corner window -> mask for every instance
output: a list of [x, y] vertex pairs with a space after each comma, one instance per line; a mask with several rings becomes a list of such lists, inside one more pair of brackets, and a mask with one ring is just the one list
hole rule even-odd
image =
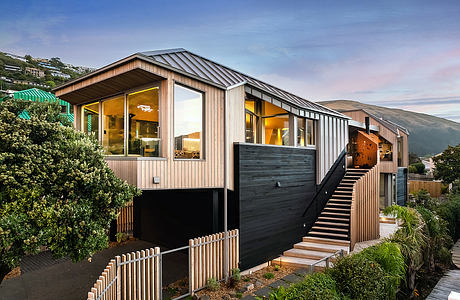
[[99, 102], [88, 104], [82, 107], [82, 131], [87, 134], [93, 134], [97, 140], [99, 137]]
[[258, 117], [256, 113], [257, 109], [257, 104], [255, 100], [251, 100], [247, 99], [245, 101], [245, 120], [246, 124], [245, 129], [245, 142], [250, 143], [255, 143], [257, 139], [257, 123]]
[[103, 127], [102, 144], [106, 155], [124, 155], [124, 95], [113, 99], [102, 102], [102, 106], [103, 112], [102, 121]]
[[315, 121], [310, 119], [307, 119], [306, 122], [306, 139], [307, 145], [316, 145], [315, 126]]
[[379, 149], [380, 161], [392, 161], [393, 159], [393, 147], [392, 143], [391, 143], [384, 138], [380, 136], [379, 137]]
[[284, 145], [289, 146], [289, 115], [279, 115], [272, 117], [265, 117], [265, 144], [278, 145]]
[[128, 117], [128, 155], [137, 155], [147, 157], [160, 157], [159, 112], [159, 91], [158, 87], [152, 88], [132, 93], [127, 95]]
[[175, 83], [174, 88], [174, 150], [175, 152], [174, 157], [178, 159], [198, 159], [202, 158], [202, 151], [203, 115], [203, 94]]

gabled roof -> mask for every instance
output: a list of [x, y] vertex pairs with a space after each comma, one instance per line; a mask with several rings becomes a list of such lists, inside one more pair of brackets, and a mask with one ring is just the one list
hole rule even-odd
[[407, 135], [409, 135], [409, 131], [404, 127], [391, 121], [378, 116], [368, 110], [363, 108], [358, 108], [360, 109], [343, 110], [339, 110], [341, 113], [357, 111], [362, 111], [364, 112], [381, 124], [396, 134], [400, 133], [397, 131], [401, 131], [403, 132]]
[[273, 96], [300, 108], [336, 116], [343, 118], [349, 118], [338, 112], [313, 102], [307, 100], [250, 76], [193, 53], [182, 48], [169, 49], [137, 53], [146, 57], [167, 68], [175, 70], [193, 77], [213, 84], [223, 88], [227, 88], [243, 83]]

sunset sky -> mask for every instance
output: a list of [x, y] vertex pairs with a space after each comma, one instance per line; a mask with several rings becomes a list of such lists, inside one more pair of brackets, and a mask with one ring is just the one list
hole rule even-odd
[[428, 113], [460, 122], [460, 1], [214, 1], [118, 1], [114, 0], [75, 4], [70, 1], [7, 1], [8, 8], [0, 20], [0, 51], [31, 55], [35, 57], [60, 57], [64, 62], [93, 67], [99, 67], [137, 52], [160, 49], [181, 47], [263, 80], [314, 101], [338, 99], [346, 99]]

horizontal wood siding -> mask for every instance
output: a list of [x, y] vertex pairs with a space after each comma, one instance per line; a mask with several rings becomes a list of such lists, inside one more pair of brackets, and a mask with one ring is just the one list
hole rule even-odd
[[[235, 144], [235, 186], [239, 201], [240, 255], [241, 269], [246, 269], [275, 258], [301, 239], [306, 233], [305, 224], [315, 216], [308, 215], [302, 217], [308, 201], [315, 195], [316, 186], [315, 181], [316, 151], [302, 148], [271, 146], [266, 145], [262, 146], [250, 144]], [[275, 186], [278, 181], [281, 187]]]
[[379, 213], [379, 204], [380, 178], [379, 163], [357, 181], [354, 184], [353, 188], [351, 214], [350, 217], [350, 244], [352, 250], [355, 244], [355, 243], [379, 238], [380, 234]]
[[325, 115], [320, 115], [318, 120], [317, 137], [318, 156], [317, 159], [317, 184], [320, 184], [348, 143], [348, 122], [347, 120]]

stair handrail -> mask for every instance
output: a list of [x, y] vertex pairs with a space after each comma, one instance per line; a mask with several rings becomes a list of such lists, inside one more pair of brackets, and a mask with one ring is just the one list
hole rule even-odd
[[322, 181], [319, 189], [314, 196], [310, 202], [307, 206], [302, 215], [302, 217], [305, 217], [305, 215], [317, 198], [323, 191], [326, 184], [332, 175], [338, 167], [339, 166], [342, 159], [347, 155], [346, 146], [345, 148], [338, 157], [334, 163], [332, 167], [328, 172], [325, 177]]
[[330, 258], [338, 255], [338, 253], [340, 257], [343, 257], [344, 255], [344, 251], [345, 250], [341, 249], [333, 253], [314, 262], [309, 266], [309, 271], [310, 275], [314, 270], [314, 266], [324, 261], [326, 261], [326, 269], [329, 268], [329, 260]]

